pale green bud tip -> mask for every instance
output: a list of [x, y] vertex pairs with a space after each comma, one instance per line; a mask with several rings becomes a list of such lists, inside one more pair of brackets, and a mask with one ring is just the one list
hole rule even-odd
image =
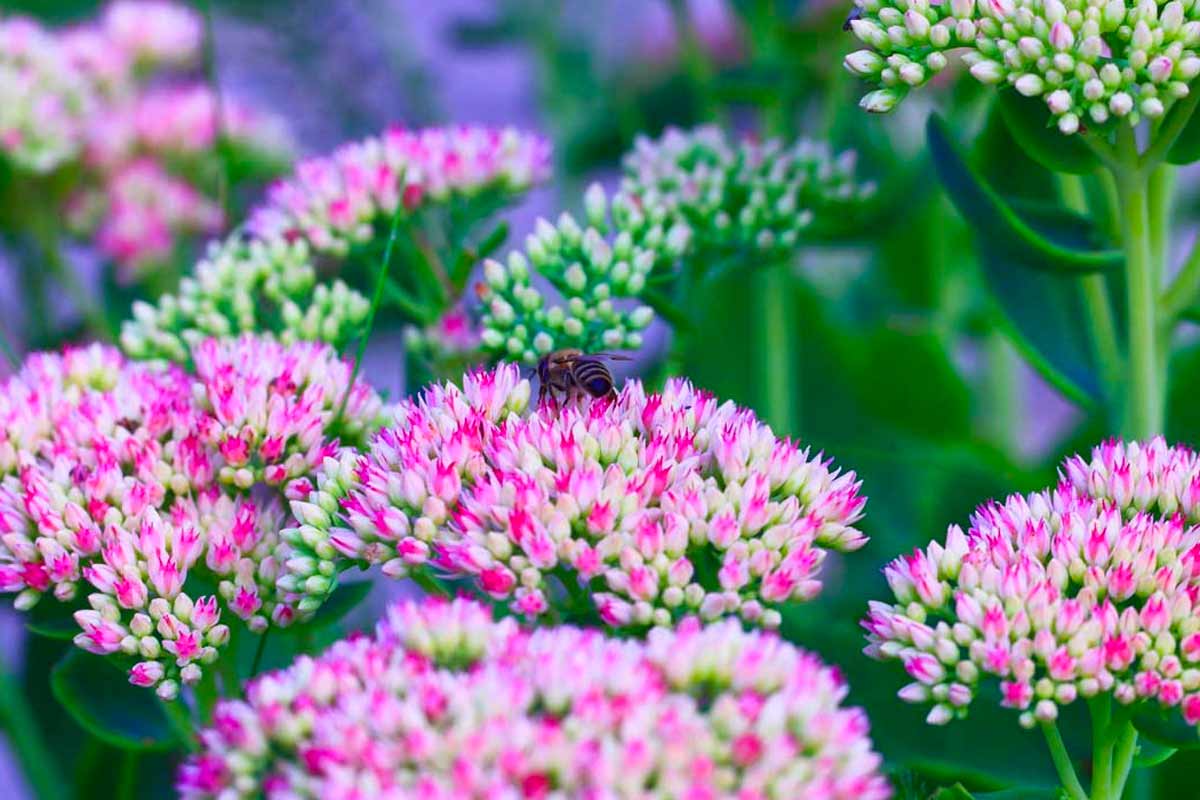
[[900, 94], [890, 89], [881, 89], [870, 92], [860, 100], [860, 107], [871, 113], [885, 113], [892, 110], [901, 98]]
[[871, 50], [863, 49], [848, 54], [844, 60], [844, 65], [848, 71], [861, 76], [875, 76], [882, 70], [885, 62], [879, 54]]

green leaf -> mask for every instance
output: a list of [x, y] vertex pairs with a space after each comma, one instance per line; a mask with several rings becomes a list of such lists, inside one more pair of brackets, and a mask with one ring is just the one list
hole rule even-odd
[[302, 625], [313, 630], [320, 629], [337, 623], [361, 603], [368, 595], [373, 587], [373, 583], [368, 581], [351, 582], [339, 583], [327, 599], [317, 610], [313, 616]]
[[1134, 760], [1135, 767], [1152, 767], [1162, 763], [1170, 758], [1179, 751], [1176, 747], [1161, 744], [1148, 739], [1143, 738], [1139, 741]]
[[[1192, 113], [1187, 123], [1165, 156], [1167, 162], [1176, 165], [1188, 165], [1200, 160], [1200, 113]], [[1185, 112], [1184, 104], [1177, 101], [1172, 107], [1164, 119], [1161, 127], [1169, 127], [1174, 115]]]
[[74, 611], [88, 607], [81, 603], [59, 603], [51, 595], [43, 598], [35, 606], [23, 615], [27, 630], [38, 635], [57, 640], [70, 640], [82, 630], [73, 618]]
[[865, 412], [898, 428], [931, 440], [943, 440], [969, 437], [971, 429], [971, 400], [969, 388], [955, 367], [942, 339], [925, 327], [903, 329], [892, 326], [879, 328], [870, 334], [863, 353], [862, 372], [855, 383], [862, 395], [860, 401]]
[[107, 659], [74, 648], [60, 660], [51, 673], [51, 686], [54, 697], [79, 725], [105, 743], [120, 749], [158, 751], [170, 749], [178, 744], [173, 730], [153, 691], [145, 688], [132, 686]]
[[1091, 173], [1100, 166], [1100, 162], [1079, 136], [1065, 136], [1057, 129], [1045, 105], [1041, 100], [1025, 97], [1014, 91], [1000, 91], [996, 104], [1012, 135], [1023, 151], [1037, 162], [1051, 171], [1080, 175]]
[[690, 316], [682, 309], [677, 306], [673, 300], [663, 293], [646, 287], [639, 295], [639, 299], [652, 309], [659, 316], [677, 330], [691, 330], [694, 325]]
[[991, 187], [965, 159], [950, 136], [946, 125], [937, 114], [931, 114], [927, 124], [927, 136], [935, 169], [950, 198], [980, 239], [981, 250], [1009, 255], [1029, 270], [1057, 274], [1079, 275], [1117, 269], [1123, 264], [1123, 254], [1118, 250], [1097, 245], [1094, 232], [1087, 220], [1065, 211], [1057, 211], [1053, 214], [1039, 214], [1028, 208], [1021, 214]]
[[1020, 270], [1001, 254], [983, 252], [981, 259], [985, 281], [994, 298], [1001, 321], [1000, 327], [1019, 352], [1042, 377], [1068, 399], [1084, 407], [1094, 404], [1103, 394], [1087, 332], [1082, 296], [1077, 282], [1069, 278]]
[[931, 796], [930, 800], [973, 800], [974, 796], [960, 783], [950, 787], [946, 787], [939, 790]]
[[1143, 737], [1153, 743], [1179, 750], [1200, 750], [1200, 738], [1195, 727], [1186, 723], [1178, 710], [1148, 705], [1133, 716], [1133, 725]]

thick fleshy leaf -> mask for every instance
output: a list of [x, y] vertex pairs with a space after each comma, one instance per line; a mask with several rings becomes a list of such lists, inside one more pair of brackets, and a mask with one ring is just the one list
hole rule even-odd
[[[1011, 339], [1029, 362], [1066, 396], [1082, 404], [1100, 397], [1102, 390], [1090, 343], [1079, 274], [1097, 270], [1077, 269], [1082, 263], [1119, 265], [1122, 256], [1117, 251], [1076, 249], [1092, 235], [1088, 221], [1061, 209], [1020, 201], [1021, 213], [992, 190], [968, 164], [949, 137], [943, 123], [932, 115], [928, 125], [929, 141], [937, 171], [954, 202], [975, 230], [983, 274]], [[1064, 269], [1046, 268], [1051, 252], [1071, 253], [1076, 266]]]
[[1059, 797], [1059, 790], [1034, 787], [1024, 787], [988, 792], [970, 792], [961, 783], [954, 786], [940, 789], [929, 800], [1054, 800]]
[[1086, 219], [1061, 209], [1045, 214], [1027, 206], [1019, 211], [992, 188], [967, 161], [953, 141], [944, 121], [935, 114], [930, 116], [927, 125], [928, 142], [936, 172], [953, 203], [970, 224], [986, 250], [1004, 253], [1018, 260], [1020, 265], [1032, 270], [1056, 274], [1086, 274], [1117, 269], [1123, 264], [1123, 255], [1119, 250], [1102, 245]]
[[124, 750], [167, 750], [178, 744], [170, 724], [153, 691], [130, 685], [123, 673], [103, 658], [74, 648], [54, 668], [51, 675], [52, 692], [59, 703], [81, 727], [107, 744]]
[[1067, 398], [1081, 405], [1090, 405], [1102, 397], [1103, 391], [1090, 342], [1087, 337], [1088, 330], [1080, 287], [1075, 279], [1023, 270], [1003, 254], [984, 251], [981, 255], [984, 276], [1004, 323], [1002, 327], [1020, 353], [1041, 376]]
[[320, 606], [311, 619], [305, 622], [304, 626], [315, 630], [328, 626], [340, 621], [365, 599], [373, 587], [373, 583], [369, 581], [339, 583], [324, 603]]
[[23, 615], [27, 630], [38, 635], [60, 640], [70, 640], [80, 632], [80, 627], [73, 617], [74, 611], [88, 607], [81, 603], [59, 603], [51, 597], [46, 597]]
[[1044, 102], [1023, 96], [1014, 91], [1005, 90], [999, 93], [996, 104], [1012, 135], [1026, 154], [1051, 171], [1080, 175], [1091, 173], [1101, 166], [1099, 160], [1080, 138], [1081, 134], [1069, 136], [1064, 135], [1056, 128]]
[[1139, 741], [1133, 764], [1138, 767], [1151, 767], [1163, 763], [1178, 752], [1178, 748], [1160, 744], [1144, 737]]
[[1156, 744], [1180, 750], [1200, 750], [1200, 737], [1195, 726], [1188, 724], [1182, 717], [1178, 709], [1164, 709], [1153, 706], [1148, 706], [1134, 715], [1133, 724], [1143, 738]]
[[[1166, 154], [1165, 160], [1169, 163], [1177, 165], [1188, 165], [1200, 160], [1200, 113], [1193, 112], [1184, 128]], [[1161, 127], [1169, 126], [1175, 115], [1186, 111], [1182, 103], [1177, 102], [1168, 113]]]

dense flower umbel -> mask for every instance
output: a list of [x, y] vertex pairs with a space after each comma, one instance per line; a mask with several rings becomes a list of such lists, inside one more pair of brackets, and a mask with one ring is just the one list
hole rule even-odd
[[896, 603], [873, 603], [864, 625], [869, 632], [868, 655], [901, 661], [914, 681], [900, 692], [902, 700], [933, 704], [927, 721], [939, 725], [964, 714], [985, 675], [998, 677], [1003, 705], [1020, 710], [1023, 725], [1056, 718], [1059, 705], [1109, 692], [1122, 704], [1146, 702], [1180, 710], [1187, 723], [1200, 724], [1200, 617], [1194, 612], [1200, 597], [1200, 529], [1194, 527], [1200, 502], [1200, 480], [1194, 453], [1156, 439], [1148, 443], [1109, 443], [1096, 448], [1090, 461], [1076, 456], [1064, 463], [1062, 482], [1054, 489], [980, 507], [968, 532], [951, 526], [945, 541], [896, 560], [885, 570]]
[[330, 156], [308, 159], [298, 166], [294, 175], [273, 187], [266, 203], [251, 214], [248, 230], [261, 239], [304, 237], [316, 251], [342, 255], [354, 244], [372, 240], [401, 202], [412, 211], [427, 203], [443, 203], [489, 191], [519, 193], [548, 177], [550, 168], [550, 145], [544, 138], [510, 128], [498, 129], [471, 125], [417, 130], [394, 128], [379, 136], [342, 146]]
[[272, 333], [282, 342], [309, 341], [344, 343], [361, 329], [370, 307], [367, 299], [341, 282], [318, 283], [309, 245], [304, 240], [267, 242], [234, 236], [225, 241], [211, 243], [207, 254], [196, 266], [192, 274], [183, 278], [176, 294], [163, 295], [157, 305], [135, 300], [131, 319], [122, 324], [121, 347], [134, 358], [163, 358], [180, 364], [188, 360], [192, 344], [212, 336], [226, 336], [248, 332]]
[[[28, 609], [47, 592], [62, 602], [85, 599], [89, 607], [74, 614], [82, 630], [75, 640], [80, 647], [127, 662], [131, 683], [157, 687], [161, 696], [174, 697], [179, 683], [195, 681], [229, 637], [229, 628], [218, 621], [226, 608], [256, 631], [294, 618], [294, 599], [279, 591], [276, 580], [287, 551], [278, 531], [291, 524], [284, 501], [306, 496], [312, 488], [306, 477], [313, 465], [338, 452], [338, 442], [324, 433], [349, 380], [349, 369], [328, 347], [306, 344], [286, 347], [269, 340], [246, 338], [235, 341], [206, 341], [197, 346], [195, 378], [174, 367], [160, 369], [125, 361], [114, 351], [103, 347], [35, 355], [0, 390], [0, 591], [17, 593], [16, 606]], [[355, 442], [380, 417], [380, 400], [361, 382], [350, 393], [340, 430]], [[198, 576], [220, 596], [203, 596], [189, 587], [188, 576]]]
[[[610, 205], [602, 187], [593, 184], [586, 196], [587, 227], [581, 227], [569, 213], [561, 215], [556, 226], [542, 219], [526, 240], [524, 251], [512, 251], [505, 262], [487, 260], [478, 290], [484, 305], [482, 339], [485, 349], [494, 357], [534, 364], [540, 356], [559, 348], [576, 348], [592, 352], [608, 349], [639, 349], [642, 341], [641, 333], [653, 319], [652, 308], [640, 304], [627, 307], [621, 301], [640, 297], [651, 274], [668, 270], [686, 251], [690, 234], [686, 225], [668, 218], [664, 207], [644, 207], [619, 194]], [[547, 302], [542, 289], [533, 283], [530, 269], [548, 280], [562, 297]]]
[[810, 225], [845, 224], [848, 212], [875, 193], [874, 184], [855, 182], [855, 154], [850, 150], [835, 157], [826, 144], [803, 140], [785, 146], [781, 141], [732, 140], [718, 127], [710, 126], [688, 131], [670, 128], [657, 141], [641, 136], [624, 160], [625, 177], [621, 191], [638, 201], [643, 208], [664, 207], [693, 231], [688, 259], [706, 270], [722, 258], [767, 256], [793, 251]]
[[263, 676], [250, 685], [246, 699], [219, 703], [212, 727], [201, 733], [203, 749], [183, 765], [177, 784], [183, 798], [423, 797], [440, 798], [558, 797], [565, 798], [783, 798], [880, 800], [891, 795], [869, 741], [867, 716], [859, 709], [842, 707], [847, 689], [835, 670], [768, 633], [743, 631], [733, 621], [702, 628], [693, 618], [674, 631], [655, 631], [647, 642], [610, 640], [598, 632], [566, 627], [528, 632], [508, 622], [492, 622], [484, 609], [459, 601], [449, 605], [436, 602], [396, 608], [374, 636], [342, 640], [318, 658], [303, 657], [286, 670]]
[[1200, 73], [1200, 7], [1191, 2], [1131, 2], [1127, 0], [955, 0], [932, 4], [926, 0], [856, 0], [862, 17], [851, 22], [855, 35], [871, 48], [847, 55], [846, 68], [885, 87], [864, 96], [861, 105], [869, 111], [889, 111], [912, 87], [922, 85], [946, 65], [948, 51], [964, 48], [972, 76], [987, 84], [1006, 83], [1023, 95], [1042, 99], [1062, 132], [1070, 135], [1084, 126], [1105, 128], [1121, 122], [1133, 126], [1143, 117], [1158, 118], [1174, 100], [1189, 94], [1188, 83]]
[[366, 453], [330, 459], [313, 495], [292, 505], [301, 527], [282, 533], [304, 556], [291, 560], [281, 584], [288, 592], [304, 589], [311, 576], [331, 575], [339, 559], [382, 565], [386, 575], [402, 576], [412, 569], [429, 569], [468, 579], [479, 591], [534, 619], [557, 606], [570, 615], [598, 616], [613, 627], [665, 626], [693, 612], [708, 620], [731, 614], [771, 628], [781, 620], [775, 604], [811, 598], [820, 590], [819, 571], [827, 550], [854, 551], [867, 540], [854, 526], [865, 504], [854, 474], [832, 471], [829, 463], [776, 436], [750, 412], [717, 400], [682, 380], [670, 380], [663, 394], [648, 395], [639, 382], [628, 382], [617, 398], [530, 409], [530, 385], [512, 364], [464, 376], [463, 385], [431, 385], [420, 398], [399, 405], [394, 424], [378, 433]]

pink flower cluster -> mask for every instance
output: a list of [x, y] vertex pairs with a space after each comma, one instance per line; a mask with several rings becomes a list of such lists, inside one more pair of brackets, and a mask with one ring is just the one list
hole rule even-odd
[[[45, 174], [75, 161], [83, 168], [74, 190], [66, 200], [75, 226], [95, 238], [98, 249], [121, 266], [127, 279], [168, 259], [181, 235], [216, 232], [222, 221], [219, 210], [187, 176], [211, 173], [211, 164], [196, 163], [216, 159], [219, 146], [228, 145], [271, 172], [290, 159], [290, 145], [282, 122], [227, 97], [220, 108], [211, 90], [204, 85], [152, 82], [165, 67], [187, 66], [198, 61], [203, 30], [199, 17], [185, 6], [145, 0], [117, 0], [96, 22], [54, 32], [33, 21], [21, 17], [0, 18], [0, 154], [26, 173]], [[129, 202], [130, 181], [137, 181], [139, 201]], [[196, 167], [171, 171], [181, 160]]]
[[[246, 337], [235, 341], [205, 341], [195, 349], [196, 374], [125, 361], [116, 351], [99, 346], [30, 356], [22, 370], [0, 386], [0, 592], [17, 593], [16, 607], [27, 610], [49, 592], [60, 602], [87, 604], [73, 614], [82, 631], [74, 640], [82, 648], [125, 661], [133, 684], [157, 687], [162, 697], [174, 697], [180, 684], [199, 680], [202, 666], [215, 660], [230, 631], [220, 620], [222, 606], [260, 633], [271, 622], [286, 624], [295, 616], [294, 598], [278, 590], [275, 581], [288, 554], [278, 532], [289, 523], [284, 500], [305, 497], [312, 489], [305, 475], [340, 448], [328, 429], [349, 381], [349, 369], [330, 348], [307, 344], [285, 347], [271, 340]], [[361, 382], [352, 389], [338, 431], [359, 442], [382, 414], [379, 399]], [[203, 596], [187, 582], [195, 574], [220, 596]]]
[[628, 382], [617, 398], [529, 408], [530, 385], [514, 364], [464, 376], [462, 389], [452, 384], [429, 386], [421, 397], [399, 405], [393, 425], [378, 433], [367, 452], [329, 461], [312, 496], [291, 506], [302, 525], [282, 533], [306, 557], [291, 560], [281, 586], [298, 591], [311, 574], [330, 574], [340, 559], [383, 565], [384, 574], [399, 577], [416, 568], [468, 579], [479, 591], [532, 619], [558, 607], [574, 619], [598, 617], [614, 627], [664, 626], [693, 613], [708, 621], [729, 614], [770, 628], [781, 622], [776, 604], [811, 598], [820, 590], [819, 570], [828, 550], [851, 551], [867, 541], [854, 526], [865, 504], [854, 473], [834, 472], [828, 462], [778, 437], [750, 411], [717, 400], [683, 380], [670, 380], [662, 394], [647, 394], [639, 382]]
[[187, 182], [169, 174], [158, 160], [143, 157], [123, 164], [107, 175], [103, 186], [76, 194], [68, 208], [68, 218], [73, 228], [82, 231], [94, 231], [97, 247], [117, 264], [119, 281], [129, 283], [146, 267], [167, 261], [174, 253], [179, 235], [207, 234], [220, 228], [224, 216], [219, 206]]
[[1053, 721], [1062, 705], [1109, 692], [1120, 704], [1148, 703], [1179, 710], [1188, 724], [1200, 724], [1200, 530], [1200, 466], [1192, 450], [1168, 446], [1161, 438], [1146, 442], [1109, 442], [1096, 448], [1090, 460], [1077, 456], [1065, 461], [1057, 488], [979, 507], [967, 532], [951, 526], [945, 541], [896, 560], [884, 570], [896, 600], [892, 603], [873, 602], [864, 624], [869, 633], [867, 653], [876, 658], [900, 660], [913, 681], [899, 693], [908, 702], [933, 704], [927, 721], [940, 725], [964, 714], [986, 675], [998, 679], [1003, 705], [1020, 710], [1022, 725]]
[[654, 631], [647, 642], [612, 640], [595, 631], [564, 627], [526, 632], [508, 621], [493, 622], [485, 608], [462, 601], [396, 607], [374, 636], [341, 640], [320, 657], [302, 657], [288, 669], [263, 676], [249, 686], [246, 699], [219, 703], [212, 726], [201, 734], [203, 749], [182, 766], [177, 784], [183, 798], [431, 798], [688, 798], [692, 800], [787, 798], [881, 800], [892, 793], [869, 740], [867, 716], [859, 709], [842, 707], [847, 690], [836, 671], [771, 634], [743, 631], [733, 620], [705, 627], [692, 618], [673, 631]]
[[413, 130], [394, 128], [381, 135], [339, 147], [331, 156], [312, 158], [299, 164], [293, 176], [271, 188], [267, 203], [252, 214], [247, 229], [259, 238], [305, 238], [316, 251], [341, 255], [353, 245], [370, 239], [377, 234], [375, 226], [390, 217], [401, 201], [410, 211], [431, 200], [445, 203], [452, 195], [469, 197], [490, 189], [517, 192], [547, 178], [550, 168], [550, 145], [544, 138], [510, 128], [498, 129], [473, 125]]

